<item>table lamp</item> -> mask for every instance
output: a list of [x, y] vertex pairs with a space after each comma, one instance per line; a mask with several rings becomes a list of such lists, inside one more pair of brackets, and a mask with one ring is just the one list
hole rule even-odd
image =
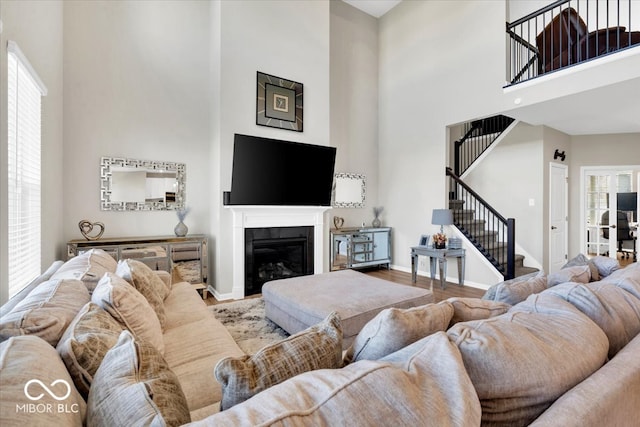
[[451, 209], [434, 209], [432, 213], [432, 224], [436, 225], [440, 225], [440, 233], [445, 234], [443, 229], [444, 225], [449, 225], [453, 224], [453, 215]]

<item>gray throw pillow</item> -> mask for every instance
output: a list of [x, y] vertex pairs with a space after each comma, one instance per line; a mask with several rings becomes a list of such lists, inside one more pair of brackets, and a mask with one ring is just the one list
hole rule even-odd
[[590, 262], [594, 264], [597, 268], [601, 279], [607, 277], [615, 271], [621, 269], [619, 262], [615, 259], [603, 256], [598, 256], [591, 258]]
[[[521, 277], [500, 283], [495, 286], [493, 297], [491, 300], [503, 302], [511, 305], [515, 305], [524, 300], [530, 295], [541, 292], [547, 288], [547, 280], [544, 272], [537, 272], [535, 276], [527, 275], [525, 279]], [[484, 297], [482, 299], [490, 299]]]
[[408, 309], [390, 308], [383, 310], [364, 326], [345, 355], [345, 362], [350, 363], [362, 360], [377, 360], [435, 332], [446, 330], [453, 315], [453, 306], [447, 300], [436, 304], [429, 304]]
[[547, 286], [552, 287], [564, 283], [572, 282], [577, 283], [589, 283], [591, 279], [591, 270], [589, 265], [578, 265], [564, 268], [556, 272], [549, 274], [547, 278]]
[[581, 266], [585, 265], [589, 266], [590, 271], [591, 275], [591, 281], [596, 281], [600, 279], [599, 271], [596, 265], [588, 258], [584, 254], [580, 253], [575, 257], [568, 261], [562, 268], [563, 269], [576, 266]]

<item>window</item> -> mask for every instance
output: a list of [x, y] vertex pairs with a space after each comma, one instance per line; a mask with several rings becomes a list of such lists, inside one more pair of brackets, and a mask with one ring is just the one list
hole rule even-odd
[[41, 134], [41, 97], [45, 95], [47, 90], [15, 42], [8, 41], [8, 71], [7, 75], [8, 101], [7, 111], [8, 115], [8, 249], [9, 256], [8, 269], [9, 297], [13, 296], [41, 273]]

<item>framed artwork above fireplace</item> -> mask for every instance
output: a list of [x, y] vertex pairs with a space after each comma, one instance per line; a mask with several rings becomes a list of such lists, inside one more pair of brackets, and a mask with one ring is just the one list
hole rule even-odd
[[272, 127], [294, 131], [303, 132], [303, 84], [263, 73], [257, 72], [256, 125]]

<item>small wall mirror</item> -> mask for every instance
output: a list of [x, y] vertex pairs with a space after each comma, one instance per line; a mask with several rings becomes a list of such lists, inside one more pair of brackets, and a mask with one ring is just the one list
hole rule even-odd
[[334, 176], [333, 197], [332, 207], [353, 208], [363, 208], [364, 206], [366, 193], [366, 185], [365, 176], [361, 174], [345, 173], [339, 173]]
[[101, 210], [114, 211], [139, 210], [172, 210], [184, 208], [185, 196], [186, 166], [182, 163], [152, 161], [110, 157], [101, 157]]

